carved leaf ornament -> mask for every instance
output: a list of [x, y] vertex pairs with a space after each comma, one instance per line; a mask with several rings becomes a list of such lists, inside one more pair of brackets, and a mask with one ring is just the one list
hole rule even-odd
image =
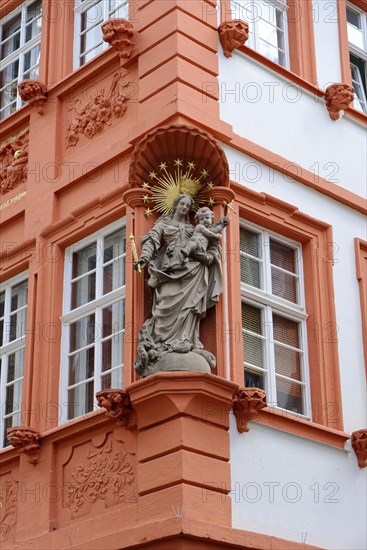
[[74, 469], [72, 475], [72, 480], [67, 485], [67, 492], [66, 507], [71, 508], [76, 512], [88, 503], [94, 503], [99, 500], [105, 500], [108, 493], [112, 493], [116, 500], [124, 497], [129, 486], [133, 483], [134, 477], [132, 465], [128, 457], [126, 452], [113, 452], [111, 442], [100, 449], [90, 448], [87, 457], [88, 462], [78, 464]]
[[2, 491], [0, 497], [0, 542], [5, 542], [7, 539], [11, 528], [15, 525], [16, 521], [17, 503], [18, 484], [15, 480], [7, 479], [4, 483], [2, 487]]
[[80, 105], [80, 97], [69, 103], [68, 110], [74, 111], [74, 117], [68, 123], [66, 138], [66, 147], [74, 147], [78, 142], [81, 133], [87, 138], [90, 139], [102, 131], [105, 125], [112, 125], [112, 117], [120, 118], [125, 114], [127, 107], [126, 102], [129, 97], [127, 90], [129, 83], [120, 84], [121, 74], [116, 72], [113, 78], [112, 82], [108, 95], [103, 88], [100, 93], [94, 96], [92, 100], [82, 107]]

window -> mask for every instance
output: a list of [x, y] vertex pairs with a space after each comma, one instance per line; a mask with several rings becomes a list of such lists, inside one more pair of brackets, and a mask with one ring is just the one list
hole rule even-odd
[[28, 285], [26, 275], [23, 274], [0, 286], [0, 380], [2, 409], [1, 414], [2, 418], [0, 432], [0, 446], [8, 446], [6, 434], [8, 428], [21, 424], [22, 383], [23, 379], [27, 307], [27, 301]]
[[246, 45], [254, 49], [269, 59], [287, 68], [289, 67], [287, 19], [287, 6], [285, 0], [231, 0], [232, 16], [235, 19], [242, 19], [249, 23], [249, 38]]
[[75, 45], [74, 68], [79, 67], [93, 58], [102, 51], [108, 48], [108, 44], [103, 42], [102, 35], [101, 24], [105, 21], [111, 18], [128, 18], [128, 0], [76, 0], [75, 11]]
[[61, 378], [61, 402], [64, 413], [63, 420], [72, 419], [93, 410], [95, 401], [95, 393], [106, 388], [122, 388], [123, 347], [125, 326], [124, 320], [126, 236], [122, 223], [118, 222], [98, 233], [67, 249], [65, 261], [65, 278]]
[[0, 116], [1, 120], [10, 114], [22, 105], [21, 99], [17, 93], [17, 87], [20, 82], [26, 79], [37, 79], [40, 52], [41, 26], [42, 19], [41, 15], [42, 1], [38, 0], [33, 1], [29, 0], [4, 18], [1, 23], [1, 66], [0, 89], [1, 105]]
[[307, 317], [304, 305], [304, 296], [302, 276], [302, 246], [253, 225], [242, 224], [240, 231], [240, 259], [242, 302], [242, 325], [244, 352], [245, 386], [258, 387], [266, 390], [268, 403], [308, 417], [310, 403], [307, 359], [306, 326], [305, 322]]
[[358, 110], [367, 113], [367, 103], [366, 99], [367, 93], [367, 88], [366, 84], [367, 78], [367, 14], [353, 6], [347, 4], [347, 29], [349, 48], [350, 63], [352, 82], [355, 94], [354, 99], [354, 107]]

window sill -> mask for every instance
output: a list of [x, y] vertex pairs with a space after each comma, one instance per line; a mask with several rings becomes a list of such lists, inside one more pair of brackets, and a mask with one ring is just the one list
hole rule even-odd
[[344, 449], [344, 444], [351, 437], [348, 433], [319, 424], [306, 419], [296, 414], [286, 410], [279, 410], [271, 407], [267, 407], [260, 411], [255, 421], [261, 424], [272, 427], [279, 430], [338, 448]]
[[[290, 70], [270, 60], [258, 52], [244, 45], [237, 48], [237, 50], [264, 66], [295, 84], [303, 89], [308, 91], [316, 97], [324, 97], [325, 91], [313, 83], [306, 80]], [[367, 124], [367, 115], [359, 111], [352, 107], [349, 107], [345, 112], [346, 115], [364, 124]]]

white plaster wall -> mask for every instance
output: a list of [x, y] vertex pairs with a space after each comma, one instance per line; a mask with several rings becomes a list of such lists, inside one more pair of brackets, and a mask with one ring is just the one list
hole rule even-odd
[[[351, 117], [345, 116], [337, 121], [332, 121], [324, 104], [323, 98], [319, 98], [292, 83], [240, 52], [234, 50], [232, 58], [228, 59], [223, 56], [220, 49], [219, 60], [219, 89], [221, 118], [232, 126], [235, 133], [293, 162], [314, 173], [316, 178], [325, 178], [361, 196], [365, 196], [367, 173], [366, 159], [367, 141], [365, 128]], [[327, 41], [323, 49], [337, 56]]]
[[313, 0], [313, 14], [315, 42], [317, 73], [317, 80], [320, 87], [325, 89], [330, 84], [341, 81], [340, 49], [339, 44], [338, 17], [337, 0]]
[[338, 333], [338, 342], [344, 424], [345, 431], [350, 432], [366, 427], [366, 380], [364, 362], [361, 321], [359, 287], [356, 275], [354, 244], [354, 237], [360, 237], [367, 241], [365, 216], [340, 203], [277, 172], [247, 156], [222, 144], [228, 160], [231, 179], [258, 192], [265, 192], [294, 205], [307, 214], [331, 225], [333, 230], [333, 242], [328, 249], [328, 254], [333, 256], [335, 264], [333, 270], [336, 314]]
[[239, 434], [232, 416], [230, 436], [231, 440], [232, 511], [233, 527], [276, 536], [297, 542], [323, 547], [332, 550], [361, 550], [367, 547], [365, 524], [366, 520], [366, 476], [367, 472], [358, 468], [356, 457], [354, 453], [310, 441], [251, 421], [249, 433]]

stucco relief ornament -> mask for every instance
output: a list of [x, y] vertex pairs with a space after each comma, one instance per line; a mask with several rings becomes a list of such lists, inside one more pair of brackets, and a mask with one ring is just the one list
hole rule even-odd
[[242, 20], [232, 20], [230, 21], [226, 21], [219, 26], [218, 31], [220, 40], [223, 50], [224, 55], [229, 58], [232, 57], [232, 51], [237, 48], [244, 44], [248, 40], [249, 34], [249, 27], [248, 23]]
[[135, 43], [135, 36], [132, 23], [122, 18], [108, 19], [103, 25], [102, 23], [103, 40], [111, 45], [118, 53], [120, 59], [120, 63], [131, 56]]
[[266, 392], [258, 388], [249, 388], [241, 388], [233, 401], [233, 410], [237, 425], [237, 429], [241, 433], [249, 431], [248, 422], [257, 418], [258, 412], [262, 409], [266, 407]]
[[352, 433], [351, 440], [352, 446], [357, 456], [359, 468], [363, 468], [367, 467], [367, 429], [362, 429]]
[[347, 84], [341, 83], [335, 83], [327, 88], [325, 92], [325, 98], [326, 106], [328, 110], [330, 118], [335, 121], [339, 119], [340, 115], [340, 111], [348, 109], [354, 98], [354, 89]]
[[[205, 317], [207, 310], [217, 304], [222, 290], [221, 255], [221, 234], [229, 221], [226, 216], [213, 223], [214, 214], [207, 205], [211, 205], [215, 202], [207, 196], [213, 185], [208, 179], [209, 174], [204, 168], [197, 174], [196, 163], [177, 158], [170, 163], [162, 161], [156, 170], [151, 171], [143, 184], [147, 194], [143, 196], [146, 217], [158, 212], [162, 214], [151, 229], [141, 240], [141, 257], [134, 265], [137, 271], [148, 268], [149, 275], [148, 284], [154, 292], [151, 316], [138, 332], [138, 357], [134, 365], [136, 371], [142, 378], [159, 371], [179, 371], [210, 372], [216, 365], [216, 357], [205, 349], [199, 338], [200, 321]], [[196, 210], [194, 227], [189, 220], [189, 213]]]
[[108, 389], [98, 392], [96, 395], [98, 405], [106, 410], [106, 416], [111, 419], [117, 421], [117, 426], [127, 427], [133, 409], [131, 404], [129, 395], [124, 390], [118, 389]]
[[29, 130], [23, 132], [12, 140], [0, 146], [0, 180], [1, 194], [5, 194], [25, 182], [27, 178], [28, 161]]
[[73, 470], [70, 481], [66, 483], [67, 494], [65, 506], [76, 512], [88, 504], [107, 499], [108, 494], [112, 494], [115, 500], [123, 498], [134, 481], [134, 475], [133, 468], [126, 451], [120, 452], [113, 452], [112, 444], [110, 442], [100, 448], [91, 447], [88, 452], [87, 461], [79, 463]]
[[47, 100], [47, 88], [45, 84], [38, 80], [34, 80], [28, 79], [24, 80], [18, 84], [18, 91], [20, 96], [23, 101], [28, 101], [30, 105], [35, 105], [38, 113], [42, 115], [44, 114], [45, 104]]
[[9, 535], [11, 528], [16, 524], [17, 516], [17, 504], [18, 484], [19, 483], [11, 479], [7, 479], [1, 486], [0, 503], [0, 544], [6, 541]]
[[103, 130], [106, 125], [110, 126], [112, 123], [112, 117], [119, 118], [125, 114], [127, 107], [126, 103], [129, 97], [127, 90], [129, 86], [130, 82], [122, 83], [120, 82], [122, 74], [115, 72], [108, 95], [103, 88], [100, 93], [96, 94], [93, 99], [83, 106], [80, 105], [81, 101], [79, 97], [69, 103], [68, 111], [74, 111], [74, 116], [68, 123], [66, 138], [66, 147], [74, 147], [78, 142], [81, 133], [87, 138], [90, 139]]
[[39, 432], [30, 427], [26, 426], [16, 426], [18, 427], [9, 428], [7, 431], [7, 437], [10, 443], [13, 447], [17, 448], [19, 453], [24, 453], [28, 458], [28, 462], [31, 464], [35, 464], [39, 461], [40, 443], [40, 436]]

